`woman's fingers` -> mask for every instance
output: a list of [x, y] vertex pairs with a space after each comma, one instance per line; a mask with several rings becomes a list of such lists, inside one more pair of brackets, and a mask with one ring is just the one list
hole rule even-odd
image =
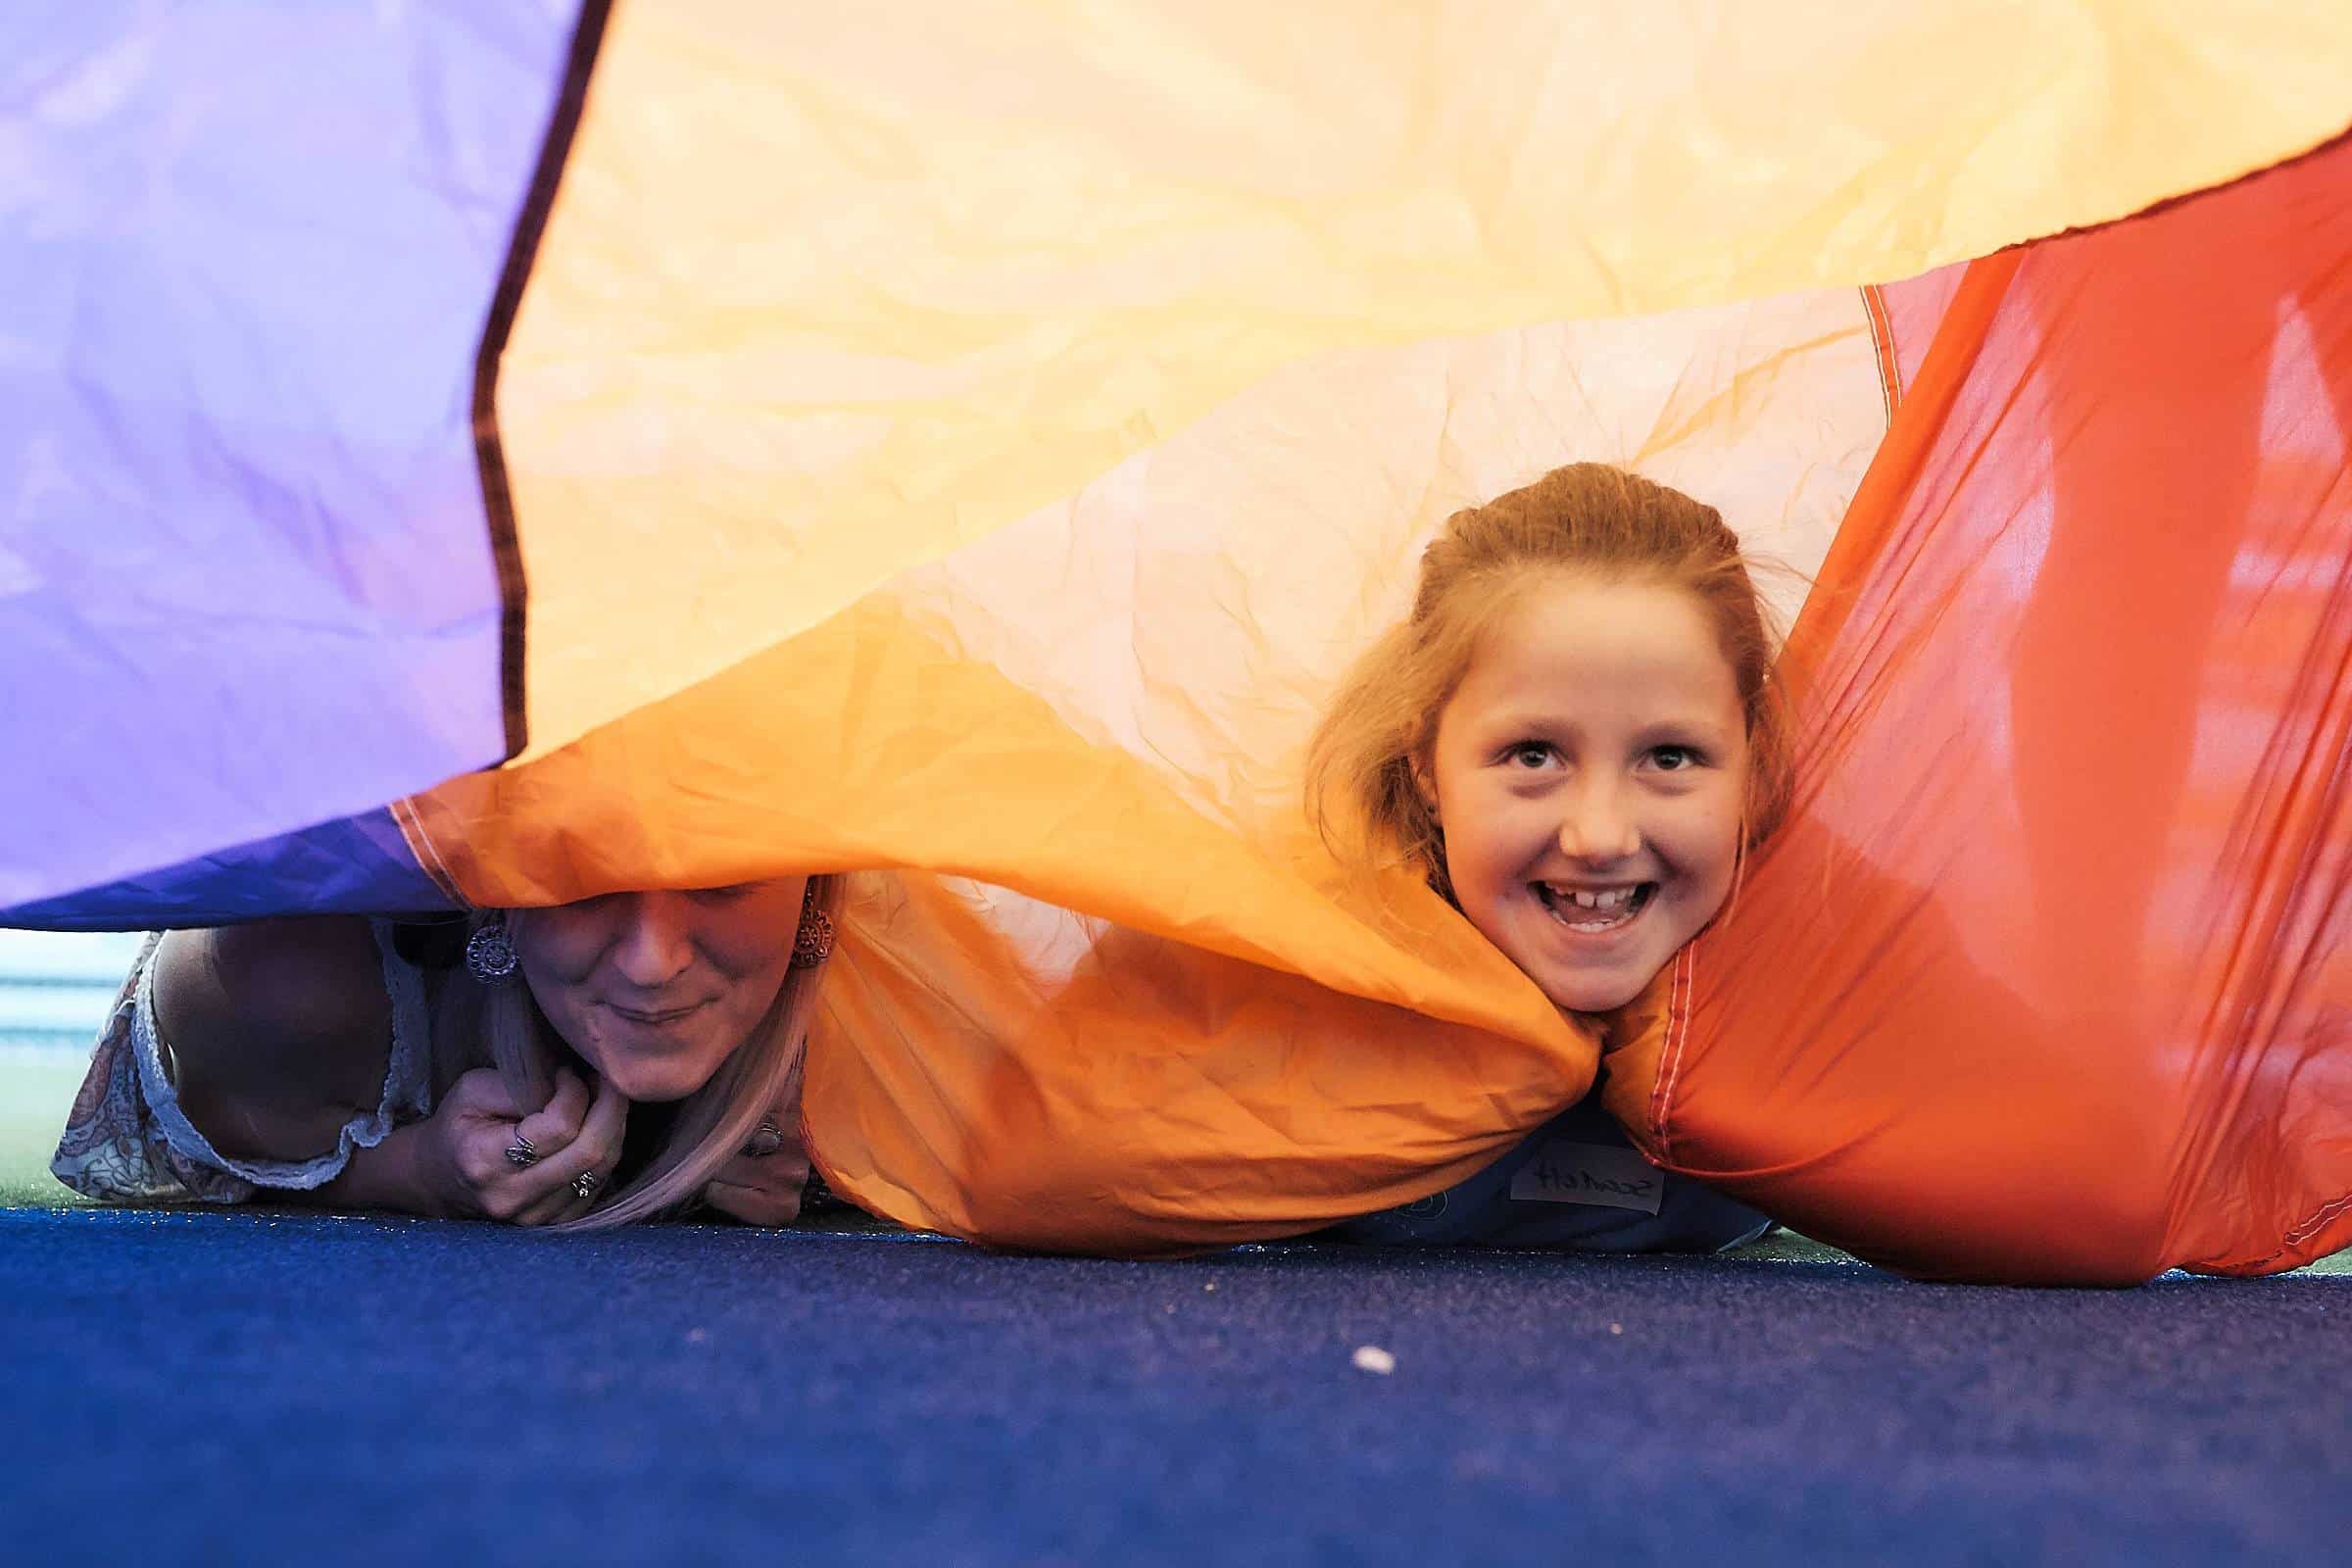
[[801, 1214], [806, 1179], [805, 1167], [796, 1181], [788, 1171], [763, 1172], [757, 1181], [732, 1181], [719, 1176], [707, 1185], [703, 1196], [708, 1205], [744, 1223], [758, 1226], [774, 1227], [791, 1224]]
[[564, 1152], [579, 1136], [590, 1102], [589, 1093], [578, 1075], [565, 1066], [555, 1074], [555, 1086], [547, 1105], [520, 1118], [513, 1147], [530, 1157], [514, 1159], [515, 1164], [527, 1167]]
[[797, 1114], [790, 1123], [771, 1116], [760, 1125], [773, 1131], [771, 1137], [755, 1136], [752, 1144], [718, 1168], [703, 1192], [704, 1200], [712, 1207], [746, 1223], [764, 1226], [787, 1225], [798, 1217], [811, 1167], [803, 1140], [782, 1130], [789, 1124], [797, 1134]]
[[545, 1158], [528, 1173], [539, 1179], [539, 1196], [524, 1212], [521, 1224], [552, 1224], [587, 1213], [605, 1193], [620, 1155], [629, 1102], [609, 1081], [600, 1080], [584, 1114], [578, 1121], [576, 1133], [559, 1153]]
[[537, 1186], [526, 1181], [535, 1152], [527, 1159], [518, 1157], [515, 1136], [525, 1110], [511, 1094], [501, 1074], [493, 1069], [473, 1069], [458, 1077], [428, 1120], [440, 1126], [458, 1188], [453, 1206], [496, 1220], [514, 1222], [525, 1204], [537, 1196]]
[[[617, 1162], [627, 1103], [617, 1091], [600, 1082], [594, 1097], [578, 1072], [559, 1067], [548, 1102], [524, 1115], [495, 1070], [475, 1069], [454, 1083], [442, 1108], [465, 1129], [462, 1168], [474, 1196], [473, 1207], [485, 1217], [521, 1226], [549, 1224], [586, 1211]], [[594, 1178], [585, 1197], [574, 1187], [589, 1172]]]
[[509, 1091], [503, 1075], [493, 1068], [474, 1068], [461, 1075], [451, 1086], [441, 1104], [452, 1114], [475, 1118], [520, 1119], [528, 1108], [516, 1104]]

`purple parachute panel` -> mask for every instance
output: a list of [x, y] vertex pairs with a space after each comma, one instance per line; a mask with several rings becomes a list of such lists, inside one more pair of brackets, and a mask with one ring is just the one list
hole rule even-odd
[[90, 931], [219, 925], [287, 913], [420, 913], [453, 911], [458, 907], [419, 867], [389, 808], [379, 809], [184, 861], [176, 865], [60, 898], [0, 910], [0, 926]]
[[[501, 661], [502, 602], [472, 440], [472, 379], [485, 323], [564, 75], [577, 6], [447, 3], [394, 6], [34, 7], [0, 18], [0, 909], [117, 881], [368, 808], [507, 754]], [[298, 907], [317, 860], [261, 856], [252, 864], [296, 877], [275, 898]]]

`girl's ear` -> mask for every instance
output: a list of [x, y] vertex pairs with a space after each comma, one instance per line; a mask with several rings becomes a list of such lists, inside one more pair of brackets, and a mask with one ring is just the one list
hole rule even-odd
[[1410, 758], [1409, 767], [1414, 789], [1430, 815], [1432, 821], [1442, 826], [1442, 812], [1428, 755], [1424, 752]]

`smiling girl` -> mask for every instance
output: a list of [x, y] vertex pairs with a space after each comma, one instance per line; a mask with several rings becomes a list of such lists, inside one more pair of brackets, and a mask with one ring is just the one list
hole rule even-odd
[[701, 1203], [752, 1223], [782, 1224], [796, 1217], [808, 1174], [799, 1108], [803, 1046], [821, 965], [830, 951], [837, 879], [796, 877], [714, 889], [616, 893], [556, 907], [496, 912], [464, 926], [416, 927], [337, 915], [167, 933], [150, 943], [124, 985], [51, 1168], [83, 1195], [119, 1202], [280, 1200], [534, 1225], [599, 1229]]
[[[1309, 801], [1326, 840], [1352, 864], [1414, 866], [1563, 1010], [1594, 1019], [1634, 1004], [1732, 896], [1742, 858], [1771, 828], [1787, 792], [1787, 736], [1771, 676], [1772, 637], [1737, 538], [1713, 508], [1617, 467], [1581, 463], [1450, 517], [1425, 554], [1413, 612], [1359, 662], [1329, 710], [1309, 754]], [[1420, 1202], [1348, 1222], [1342, 1234], [1381, 1243], [1571, 1247], [1614, 1250], [1708, 1250], [1749, 1240], [1770, 1226], [1765, 1216], [1641, 1159], [1594, 1093], [1471, 1181]]]

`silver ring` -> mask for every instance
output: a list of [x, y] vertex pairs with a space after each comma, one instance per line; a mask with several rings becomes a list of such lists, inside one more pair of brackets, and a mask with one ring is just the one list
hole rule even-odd
[[570, 1190], [580, 1199], [590, 1199], [601, 1185], [601, 1179], [595, 1170], [583, 1170], [570, 1183]]
[[741, 1152], [747, 1157], [760, 1158], [769, 1157], [783, 1148], [785, 1141], [782, 1129], [773, 1117], [763, 1117]]
[[541, 1156], [529, 1139], [517, 1133], [514, 1143], [503, 1152], [509, 1163], [517, 1167], [527, 1167], [535, 1163]]

